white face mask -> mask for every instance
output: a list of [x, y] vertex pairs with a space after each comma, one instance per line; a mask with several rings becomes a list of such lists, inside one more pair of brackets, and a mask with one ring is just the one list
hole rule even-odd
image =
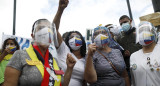
[[35, 32], [35, 41], [44, 45], [50, 45], [50, 44], [52, 40], [52, 35], [50, 34], [53, 34], [50, 28], [44, 27], [46, 28], [43, 28], [39, 31]]
[[103, 35], [104, 34], [100, 34], [97, 36], [96, 37], [94, 40], [94, 42], [95, 42], [97, 47], [102, 48], [104, 48], [109, 42], [109, 36]]
[[109, 32], [112, 32], [114, 36], [119, 36], [120, 34], [120, 28], [119, 30], [120, 27], [115, 26], [109, 30], [111, 31]]
[[80, 38], [74, 37], [70, 39], [69, 42], [69, 46], [70, 46], [72, 50], [78, 50], [82, 45], [82, 40]]
[[155, 35], [152, 33], [148, 31], [144, 31], [140, 33], [139, 36], [139, 44], [143, 46], [146, 46], [152, 43], [155, 39]]

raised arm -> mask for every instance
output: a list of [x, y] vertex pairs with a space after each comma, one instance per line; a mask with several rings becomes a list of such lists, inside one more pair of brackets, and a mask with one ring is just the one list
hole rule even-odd
[[58, 10], [53, 21], [55, 23], [57, 31], [59, 29], [60, 21], [62, 14], [64, 10], [67, 6], [69, 1], [67, 0], [59, 0], [59, 5]]
[[62, 39], [63, 40], [61, 35], [58, 30], [59, 30], [60, 21], [62, 14], [64, 10], [67, 6], [69, 1], [67, 0], [59, 0], [59, 6], [56, 14], [53, 20], [53, 23], [55, 23], [57, 33], [57, 37], [59, 45], [62, 43]]
[[88, 55], [86, 60], [86, 64], [84, 76], [85, 80], [89, 83], [93, 83], [97, 81], [97, 76], [96, 71], [94, 67], [92, 58], [95, 51], [96, 51], [96, 47], [95, 43], [91, 44], [90, 44], [88, 48]]

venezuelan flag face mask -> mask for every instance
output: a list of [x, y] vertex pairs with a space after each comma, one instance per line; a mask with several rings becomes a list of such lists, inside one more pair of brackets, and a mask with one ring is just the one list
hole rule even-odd
[[16, 50], [16, 46], [12, 46], [9, 45], [5, 47], [8, 48], [13, 52]]
[[97, 47], [102, 48], [104, 48], [108, 43], [109, 45], [109, 36], [103, 35], [104, 34], [100, 34], [97, 36], [96, 37], [94, 40], [94, 42], [95, 42]]
[[70, 46], [72, 50], [78, 50], [82, 45], [82, 40], [80, 38], [74, 37], [70, 39], [69, 42], [69, 46]]
[[147, 31], [144, 31], [140, 33], [139, 36], [139, 44], [143, 45], [141, 46], [146, 46], [152, 43], [155, 39], [155, 35], [151, 32]]

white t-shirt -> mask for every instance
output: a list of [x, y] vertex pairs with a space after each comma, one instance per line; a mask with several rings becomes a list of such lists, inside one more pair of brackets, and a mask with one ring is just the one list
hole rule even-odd
[[[160, 68], [160, 46], [158, 45], [156, 45], [154, 49], [151, 53], [143, 53], [142, 49], [141, 49], [138, 51], [132, 54], [130, 58], [130, 62], [131, 74], [134, 79], [133, 81], [133, 85], [136, 86], [160, 86], [160, 70], [158, 71], [157, 72], [157, 68]], [[147, 57], [150, 57], [150, 64], [151, 64], [154, 66], [150, 67], [148, 63], [147, 65], [148, 60], [147, 62]], [[153, 70], [151, 70], [151, 68], [155, 69]]]
[[63, 41], [60, 46], [57, 50], [58, 61], [59, 65], [62, 69], [64, 71], [66, 71], [67, 66], [66, 63], [67, 54], [70, 53], [76, 61], [76, 63], [73, 69], [71, 79], [69, 85], [70, 86], [82, 86], [84, 78], [85, 63], [85, 58], [77, 59], [77, 58], [74, 54], [70, 52], [70, 50], [67, 45], [66, 45], [64, 41]]

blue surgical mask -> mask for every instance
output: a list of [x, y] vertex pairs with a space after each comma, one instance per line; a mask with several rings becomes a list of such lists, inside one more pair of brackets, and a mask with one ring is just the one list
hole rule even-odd
[[129, 22], [125, 22], [127, 23], [123, 23], [122, 26], [121, 26], [123, 31], [126, 32], [131, 28], [131, 24], [130, 26]]

